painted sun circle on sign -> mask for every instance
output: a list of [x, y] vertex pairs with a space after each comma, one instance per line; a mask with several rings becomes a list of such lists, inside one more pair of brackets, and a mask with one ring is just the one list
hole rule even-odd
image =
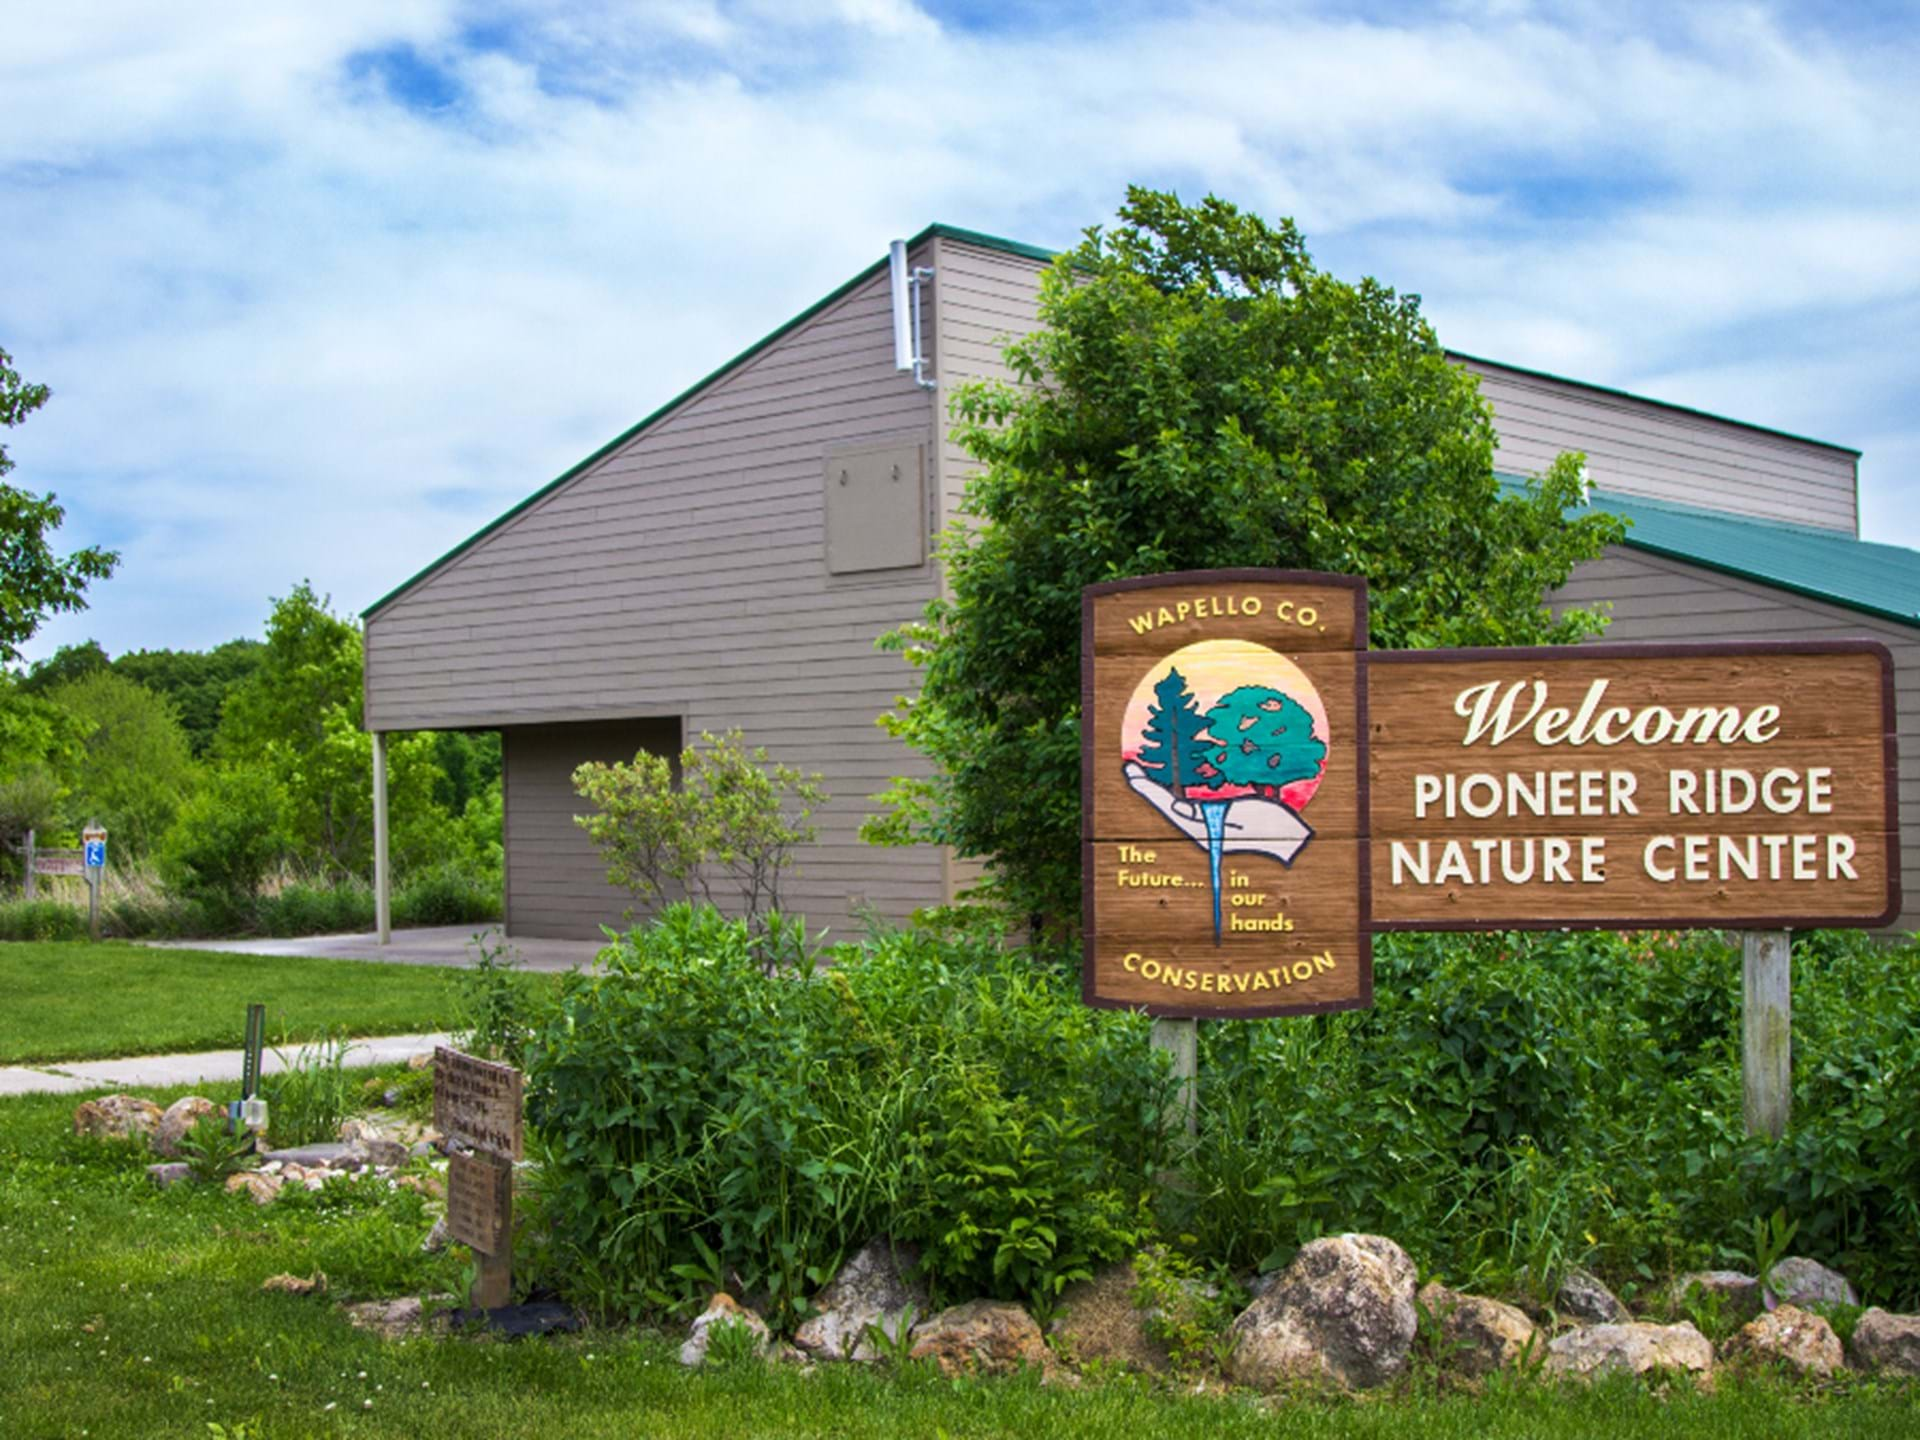
[[[1144, 750], [1150, 757], [1161, 752], [1167, 722], [1156, 718], [1164, 700], [1179, 706], [1191, 728], [1215, 711], [1199, 730], [1215, 758], [1236, 741], [1234, 736], [1214, 734], [1215, 728], [1233, 719], [1227, 711], [1217, 710], [1224, 698], [1255, 688], [1272, 693], [1272, 698], [1242, 695], [1242, 708], [1249, 702], [1276, 713], [1288, 700], [1297, 703], [1311, 722], [1311, 736], [1328, 752], [1332, 741], [1325, 704], [1306, 672], [1286, 656], [1255, 642], [1233, 638], [1199, 641], [1166, 655], [1144, 675], [1129, 700], [1122, 722], [1122, 756], [1124, 761], [1141, 762]], [[1260, 792], [1255, 785], [1234, 782], [1216, 770], [1184, 785], [1189, 798], [1238, 798]], [[1298, 811], [1312, 799], [1325, 775], [1324, 758], [1312, 776], [1290, 780], [1278, 788], [1278, 799]], [[1184, 684], [1167, 684], [1176, 670]]]

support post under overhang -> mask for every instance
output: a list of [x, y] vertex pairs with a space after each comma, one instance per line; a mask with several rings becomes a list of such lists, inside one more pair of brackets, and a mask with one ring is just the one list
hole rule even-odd
[[381, 946], [390, 944], [391, 932], [389, 833], [386, 774], [386, 738], [384, 732], [374, 731], [372, 735], [372, 771], [374, 826], [374, 881], [377, 939]]

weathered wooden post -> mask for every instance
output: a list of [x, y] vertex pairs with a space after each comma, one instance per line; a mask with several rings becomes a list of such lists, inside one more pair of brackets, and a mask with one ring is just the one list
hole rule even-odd
[[513, 1163], [521, 1157], [523, 1144], [522, 1109], [524, 1079], [519, 1069], [486, 1061], [440, 1046], [434, 1057], [434, 1124], [445, 1136], [470, 1148], [471, 1154], [456, 1150], [451, 1154], [448, 1173], [447, 1220], [449, 1236], [473, 1250], [477, 1273], [470, 1289], [469, 1306], [481, 1310], [496, 1310], [511, 1303]]
[[1175, 1084], [1173, 1101], [1162, 1117], [1163, 1128], [1169, 1132], [1183, 1128], [1189, 1146], [1197, 1135], [1197, 1022], [1194, 1018], [1156, 1017], [1151, 1024], [1151, 1046], [1169, 1055]]
[[1791, 1101], [1791, 955], [1789, 931], [1748, 931], [1742, 933], [1743, 969], [1743, 997], [1742, 1018], [1744, 1113], [1748, 1134], [1780, 1138], [1788, 1125]]

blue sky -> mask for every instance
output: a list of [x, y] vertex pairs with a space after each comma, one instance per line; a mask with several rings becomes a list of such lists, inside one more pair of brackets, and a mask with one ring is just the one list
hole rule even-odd
[[95, 635], [111, 649], [208, 644], [258, 630], [269, 601], [305, 576], [354, 611], [932, 219], [1056, 246], [1110, 214], [1129, 180], [1221, 196], [1300, 221], [1321, 264], [1420, 293], [1446, 344], [1857, 447], [1866, 536], [1920, 547], [1920, 108], [1920, 26], [1906, 5], [1400, 4], [997, 6], [979, 0], [527, 5], [425, 0], [17, 5], [0, 58], [0, 342], [55, 400], [7, 441], [19, 484], [56, 491], [69, 509], [66, 543], [110, 542], [126, 557], [86, 614], [50, 624], [29, 653]]

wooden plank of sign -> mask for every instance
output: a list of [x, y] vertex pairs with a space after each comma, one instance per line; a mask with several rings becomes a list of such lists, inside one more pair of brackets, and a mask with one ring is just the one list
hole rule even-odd
[[[1898, 830], [1890, 659], [1883, 647], [1865, 641], [1643, 646], [1599, 645], [1540, 650], [1375, 653], [1366, 662], [1371, 749], [1369, 794], [1373, 922], [1376, 929], [1695, 927], [1773, 929], [1885, 923], [1898, 913]], [[1547, 688], [1538, 715], [1567, 710], [1544, 730], [1518, 722], [1498, 744], [1467, 733], [1483, 686], [1497, 699], [1520, 684], [1516, 721], [1533, 711], [1537, 683]], [[1684, 739], [1659, 738], [1669, 718], [1713, 711], [1711, 739], [1698, 718]], [[1779, 710], [1755, 735], [1727, 724], [1769, 706]], [[1598, 681], [1606, 684], [1582, 731], [1576, 717]], [[1606, 745], [1643, 716], [1648, 744], [1631, 737]], [[1550, 845], [1562, 849], [1560, 867], [1549, 869]]]
[[520, 1071], [511, 1066], [481, 1060], [447, 1047], [436, 1048], [434, 1064], [434, 1125], [445, 1135], [463, 1140], [476, 1149], [487, 1150], [516, 1161], [522, 1157], [523, 1139], [522, 1109], [524, 1080]]
[[84, 851], [49, 851], [42, 850], [34, 852], [33, 873], [48, 876], [81, 876], [85, 874]]
[[[1357, 649], [1366, 645], [1365, 584], [1350, 577], [1242, 570], [1154, 577], [1090, 587], [1083, 605], [1083, 783], [1084, 997], [1090, 1005], [1144, 1009], [1157, 1016], [1251, 1017], [1353, 1008], [1371, 1001], [1371, 940], [1364, 924], [1366, 883], [1364, 700]], [[1275, 805], [1244, 804], [1228, 812], [1227, 846], [1221, 863], [1221, 930], [1216, 940], [1208, 843], [1198, 809], [1148, 784], [1128, 760], [1159, 672], [1170, 659], [1193, 683], [1194, 699], [1205, 708], [1229, 685], [1260, 683], [1320, 709], [1312, 733], [1328, 747], [1318, 787], [1295, 813]], [[1306, 843], [1282, 861], [1272, 843], [1305, 827]], [[1219, 659], [1237, 646], [1251, 659], [1238, 668]]]
[[503, 1157], [480, 1152], [454, 1152], [448, 1160], [447, 1227], [451, 1238], [489, 1256], [504, 1251], [511, 1234], [512, 1216], [513, 1168]]

